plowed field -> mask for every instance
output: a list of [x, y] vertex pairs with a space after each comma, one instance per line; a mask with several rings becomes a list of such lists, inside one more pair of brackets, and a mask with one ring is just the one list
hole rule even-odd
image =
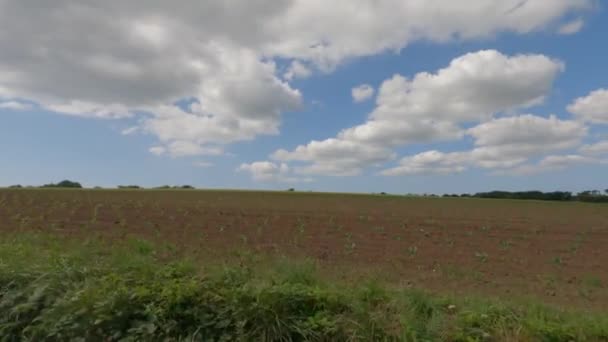
[[494, 295], [507, 299], [533, 297], [547, 303], [594, 308], [608, 308], [608, 205], [597, 204], [455, 198], [419, 198], [386, 196], [275, 192], [140, 190], [20, 190], [0, 190], [0, 229], [4, 234], [21, 231], [40, 231], [82, 238], [100, 236], [116, 239], [136, 237], [174, 245], [181, 251], [219, 257], [241, 250], [258, 252], [262, 254], [307, 257], [318, 261], [319, 265], [337, 275], [357, 280], [357, 274], [371, 273], [399, 285], [451, 293]]

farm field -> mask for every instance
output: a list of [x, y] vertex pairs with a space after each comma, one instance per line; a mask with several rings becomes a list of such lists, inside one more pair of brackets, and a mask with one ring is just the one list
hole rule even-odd
[[0, 189], [0, 231], [6, 235], [21, 232], [40, 232], [82, 240], [94, 238], [117, 240], [138, 238], [172, 246], [177, 252], [201, 260], [226, 260], [245, 255], [265, 257], [283, 256], [313, 260], [328, 277], [337, 277], [347, 282], [371, 276], [398, 287], [422, 289], [443, 294], [488, 296], [521, 301], [531, 298], [554, 306], [594, 310], [608, 307], [608, 206], [599, 204], [471, 199], [467, 198], [419, 198], [395, 196], [275, 192], [162, 190], [114, 190]]

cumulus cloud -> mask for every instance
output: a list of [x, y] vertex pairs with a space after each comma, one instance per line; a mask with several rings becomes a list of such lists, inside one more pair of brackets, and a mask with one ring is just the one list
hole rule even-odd
[[294, 177], [288, 165], [284, 163], [275, 163], [268, 161], [259, 161], [257, 162], [241, 164], [237, 171], [242, 172], [249, 172], [254, 181], [265, 182], [283, 182], [287, 183], [306, 182], [312, 180], [308, 178], [304, 178]]
[[583, 28], [584, 24], [584, 20], [582, 18], [578, 18], [574, 20], [563, 25], [558, 29], [558, 33], [564, 35], [569, 35], [574, 34], [578, 32]]
[[371, 116], [375, 119], [385, 119], [398, 118], [406, 115], [413, 118], [431, 117], [452, 122], [472, 122], [488, 118], [492, 114], [500, 111], [531, 106], [542, 102], [558, 73], [564, 69], [563, 63], [541, 55], [524, 55], [508, 56], [494, 50], [485, 50], [466, 54], [453, 60], [450, 65], [434, 74], [423, 72], [417, 74], [410, 80], [400, 75], [396, 75], [383, 83], [378, 96], [378, 106]]
[[208, 147], [189, 141], [177, 140], [179, 141], [173, 141], [164, 146], [157, 146], [150, 148], [150, 152], [156, 155], [168, 155], [174, 157], [196, 156], [205, 155], [219, 155], [223, 153], [223, 149], [216, 147]]
[[[329, 72], [348, 59], [402, 49], [413, 41], [424, 40], [439, 42], [486, 37], [505, 31], [521, 34], [556, 27], [565, 16], [591, 8], [592, 0], [507, 0], [503, 1], [473, 0], [461, 2], [398, 0], [338, 0], [330, 2], [319, 0], [277, 0], [185, 1], [173, 2], [150, 0], [88, 2], [19, 0], [0, 2], [0, 97], [28, 99], [51, 111], [85, 117], [119, 119], [142, 115], [141, 131], [157, 135], [161, 144], [153, 151], [173, 151], [169, 144], [175, 141], [187, 141], [204, 149], [207, 144], [221, 144], [252, 139], [259, 135], [277, 133], [282, 113], [297, 110], [301, 102], [301, 94], [280, 78], [274, 62], [285, 59], [291, 65], [283, 80], [309, 76], [312, 69]], [[197, 110], [187, 111], [172, 108], [177, 101], [192, 98], [199, 103]]]
[[17, 101], [11, 101], [13, 100], [9, 101], [0, 101], [0, 110], [4, 109], [5, 110], [18, 111], [22, 111], [31, 109], [34, 107], [30, 104]]
[[122, 130], [121, 133], [123, 135], [131, 135], [139, 131], [140, 128], [137, 126], [133, 126]]
[[446, 174], [462, 172], [467, 168], [464, 165], [469, 157], [464, 153], [444, 153], [434, 150], [432, 150], [401, 159], [399, 166], [382, 171], [381, 174], [387, 176], [395, 176], [417, 174]]
[[588, 144], [584, 145], [579, 148], [579, 152], [585, 155], [604, 155], [608, 156], [608, 140], [604, 141], [602, 141], [592, 144]]
[[568, 111], [572, 113], [582, 120], [587, 122], [599, 124], [608, 124], [608, 89], [598, 89], [583, 97], [577, 98], [573, 103], [568, 106]]
[[[429, 173], [439, 173], [443, 174], [461, 172], [470, 167], [479, 167], [489, 169], [512, 169], [534, 158], [551, 152], [564, 150], [579, 146], [581, 139], [587, 134], [587, 128], [579, 122], [570, 120], [560, 120], [553, 116], [548, 118], [527, 114], [518, 116], [495, 119], [478, 125], [468, 130], [466, 134], [473, 137], [475, 146], [472, 150], [459, 152], [444, 153], [437, 151], [430, 151], [403, 158], [400, 162], [399, 166], [382, 171], [381, 174], [389, 176]], [[524, 169], [547, 169], [557, 164], [557, 158], [552, 158], [536, 166], [528, 166]], [[568, 161], [574, 162], [578, 159], [572, 158]]]
[[297, 78], [302, 79], [310, 77], [312, 73], [312, 70], [301, 62], [296, 60], [294, 61], [293, 61], [288, 69], [284, 74], [284, 78], [288, 80], [296, 79]]
[[287, 57], [293, 57], [312, 61], [322, 69], [330, 70], [346, 58], [372, 55], [382, 51], [403, 49], [410, 43], [417, 40], [426, 40], [442, 42], [458, 39], [472, 39], [489, 37], [499, 32], [506, 31], [522, 34], [544, 29], [555, 24], [566, 14], [591, 8], [593, 2], [588, 0], [556, 0], [552, 1], [536, 0], [516, 0], [494, 1], [488, 0], [444, 1], [384, 0], [380, 1], [362, 0], [337, 0], [329, 2], [322, 0], [296, 0], [291, 2], [285, 13], [268, 22], [269, 31], [275, 35], [274, 42], [265, 44], [265, 50], [269, 53]]
[[304, 174], [326, 174], [338, 176], [348, 176], [358, 174], [364, 167], [375, 164], [378, 165], [394, 157], [394, 153], [388, 149], [382, 146], [378, 146], [358, 142], [332, 138], [321, 141], [312, 141], [307, 145], [297, 147], [294, 151], [280, 150], [276, 151], [272, 156], [273, 159], [283, 161], [305, 161], [313, 163], [309, 166], [297, 167], [296, 172]]
[[49, 104], [45, 106], [47, 110], [69, 115], [103, 119], [115, 119], [128, 118], [134, 116], [126, 106], [117, 103], [104, 105], [95, 103], [79, 101], [72, 101], [68, 103], [56, 104]]
[[569, 154], [571, 155], [553, 155], [545, 157], [537, 163], [522, 165], [514, 168], [498, 172], [496, 173], [500, 174], [523, 175], [531, 175], [562, 170], [574, 166], [588, 164], [606, 164], [608, 161], [579, 155]]
[[[521, 108], [526, 108], [542, 102], [557, 75], [564, 67], [562, 62], [540, 55], [524, 55], [508, 56], [494, 50], [486, 50], [464, 55], [455, 59], [446, 67], [434, 73], [420, 72], [410, 79], [401, 75], [396, 75], [383, 82], [378, 92], [376, 108], [369, 114], [368, 121], [360, 125], [342, 130], [337, 137], [298, 146], [293, 151], [279, 150], [271, 156], [278, 161], [305, 161], [313, 164], [297, 169], [302, 172], [330, 175], [343, 175], [358, 174], [367, 166], [377, 165], [394, 158], [393, 148], [407, 144], [460, 139], [467, 133], [462, 126], [468, 123], [474, 123], [491, 119], [494, 114]], [[477, 153], [489, 160], [490, 156], [500, 152], [482, 140], [486, 138], [483, 130], [495, 131], [491, 125], [478, 127], [467, 134], [479, 137], [484, 148], [479, 148]], [[511, 120], [492, 122], [492, 125], [508, 125]], [[546, 123], [554, 123], [554, 118]]]
[[372, 98], [375, 92], [375, 90], [371, 85], [367, 84], [363, 84], [353, 88], [351, 92], [354, 102], [358, 103], [366, 101]]
[[564, 150], [578, 146], [583, 138], [587, 133], [587, 128], [579, 122], [570, 120], [560, 120], [553, 116], [546, 118], [528, 114], [514, 117], [509, 117], [497, 119], [481, 124], [468, 130], [468, 134], [474, 137], [476, 147], [470, 152], [474, 163], [479, 166], [488, 168], [505, 167], [510, 167], [526, 161], [530, 158], [554, 151]]

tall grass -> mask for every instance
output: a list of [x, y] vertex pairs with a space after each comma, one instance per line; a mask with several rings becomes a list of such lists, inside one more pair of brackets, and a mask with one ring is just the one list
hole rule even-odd
[[608, 315], [564, 312], [537, 305], [521, 307], [498, 302], [473, 299], [438, 297], [420, 291], [390, 289], [373, 280], [351, 285], [328, 282], [317, 276], [314, 262], [283, 259], [263, 269], [246, 263], [203, 265], [181, 259], [167, 261], [153, 244], [138, 240], [110, 244], [93, 240], [85, 242], [55, 238], [47, 235], [22, 235], [0, 237], [0, 341], [76, 340], [87, 341], [383, 341], [608, 341]]

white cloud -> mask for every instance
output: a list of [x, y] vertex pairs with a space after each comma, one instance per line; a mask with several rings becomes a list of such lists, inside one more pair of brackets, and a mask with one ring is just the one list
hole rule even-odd
[[608, 161], [603, 160], [579, 155], [574, 155], [553, 155], [545, 157], [536, 164], [531, 164], [521, 165], [512, 169], [497, 172], [497, 174], [526, 175], [530, 175], [550, 172], [559, 171], [574, 166], [588, 164], [606, 164]]
[[608, 156], [608, 140], [604, 141], [602, 141], [592, 144], [590, 144], [584, 145], [579, 148], [579, 152], [585, 155], [604, 155]]
[[[460, 172], [470, 167], [479, 167], [489, 169], [511, 169], [523, 164], [533, 158], [541, 156], [551, 152], [565, 150], [578, 146], [581, 140], [587, 134], [587, 128], [579, 122], [575, 121], [560, 120], [553, 116], [547, 118], [528, 114], [516, 116], [494, 119], [467, 130], [467, 134], [475, 139], [474, 148], [468, 151], [445, 153], [437, 151], [430, 151], [403, 158], [397, 167], [387, 169], [380, 173], [384, 175], [391, 176], [424, 173], [439, 173], [443, 174]], [[550, 158], [538, 166], [525, 166], [524, 170], [537, 169], [545, 169], [557, 165], [557, 158]], [[569, 161], [576, 162], [575, 157]]]
[[300, 79], [309, 78], [312, 73], [312, 72], [309, 67], [308, 67], [299, 61], [295, 60], [291, 64], [288, 70], [283, 75], [285, 79], [290, 80], [298, 78]]
[[301, 178], [292, 176], [292, 171], [287, 164], [283, 163], [280, 164], [267, 161], [259, 161], [248, 164], [246, 163], [241, 164], [237, 171], [242, 172], [248, 172], [255, 181], [264, 182], [283, 182], [288, 183], [307, 182], [312, 180], [309, 178]]
[[592, 91], [588, 96], [577, 98], [573, 103], [568, 106], [567, 110], [577, 116], [578, 118], [587, 122], [601, 124], [608, 124], [608, 89], [600, 89]]
[[50, 104], [46, 106], [48, 110], [64, 114], [76, 116], [104, 119], [115, 119], [128, 118], [133, 116], [129, 109], [123, 105], [119, 104], [107, 104], [105, 105], [80, 101], [72, 101], [68, 103], [58, 104]]
[[[313, 163], [308, 167], [298, 168], [299, 171], [328, 175], [359, 174], [363, 168], [391, 160], [394, 156], [392, 149], [407, 144], [460, 139], [466, 134], [461, 125], [490, 119], [494, 114], [520, 108], [526, 108], [541, 102], [549, 91], [556, 76], [564, 67], [562, 63], [542, 55], [526, 55], [506, 56], [493, 49], [464, 55], [453, 60], [449, 66], [434, 73], [420, 72], [410, 79], [398, 74], [383, 82], [379, 90], [376, 108], [370, 113], [368, 121], [360, 125], [343, 130], [336, 137], [299, 146], [292, 153], [281, 149], [271, 156], [278, 161], [301, 161]], [[490, 155], [496, 152], [489, 147], [477, 151], [481, 155]], [[498, 126], [509, 122], [509, 120], [496, 122]], [[469, 134], [476, 135], [478, 131], [473, 130]], [[493, 126], [481, 126], [478, 130]]]
[[375, 90], [371, 85], [367, 84], [363, 84], [353, 88], [351, 92], [354, 102], [358, 103], [366, 101], [370, 99], [374, 96]]
[[468, 130], [468, 134], [475, 138], [475, 148], [469, 152], [472, 163], [476, 166], [493, 169], [498, 168], [509, 168], [523, 163], [529, 160], [552, 152], [566, 150], [578, 146], [587, 133], [587, 129], [581, 122], [557, 119], [554, 115], [547, 118], [527, 114], [514, 117], [501, 118], [481, 124]]
[[471, 152], [472, 158], [477, 165], [490, 168], [499, 167], [506, 167], [523, 162], [532, 157], [544, 154], [548, 152], [562, 150], [578, 146], [583, 137], [587, 135], [587, 128], [581, 123], [576, 121], [560, 120], [553, 116], [546, 118], [527, 114], [514, 117], [509, 117], [497, 119], [481, 124], [468, 130], [467, 133], [474, 137], [476, 146]]
[[130, 127], [123, 130], [121, 132], [122, 135], [131, 135], [139, 131], [140, 128], [137, 126], [132, 126], [134, 127]]
[[157, 155], [168, 155], [172, 157], [199, 156], [202, 155], [220, 155], [224, 152], [221, 148], [204, 146], [191, 141], [185, 140], [176, 140], [171, 142], [164, 146], [158, 146], [150, 148], [150, 152]]
[[544, 29], [555, 23], [565, 15], [576, 11], [589, 9], [594, 2], [586, 0], [507, 0], [503, 1], [481, 0], [453, 1], [431, 0], [427, 1], [407, 0], [336, 0], [329, 2], [322, 0], [293, 0], [286, 12], [269, 21], [268, 31], [275, 35], [273, 41], [265, 45], [265, 50], [269, 53], [287, 57], [294, 57], [313, 61], [323, 69], [330, 69], [345, 59], [354, 57], [371, 55], [388, 50], [398, 51], [415, 40], [428, 40], [442, 42], [458, 39], [472, 39], [489, 37], [501, 31], [508, 31], [522, 34]]
[[584, 24], [584, 20], [582, 18], [578, 18], [574, 20], [563, 25], [558, 29], [558, 33], [564, 35], [569, 35], [574, 34], [578, 32], [583, 28]]
[[364, 167], [375, 164], [378, 165], [390, 159], [394, 158], [394, 153], [385, 147], [345, 140], [332, 138], [322, 141], [312, 141], [307, 145], [298, 147], [293, 151], [279, 150], [272, 154], [272, 159], [283, 161], [303, 161], [312, 162], [312, 165], [296, 168], [296, 172], [303, 174], [321, 174], [339, 176], [355, 175], [361, 172]]
[[466, 54], [453, 60], [450, 65], [434, 74], [422, 72], [417, 74], [411, 81], [399, 74], [383, 83], [378, 96], [378, 106], [370, 117], [377, 119], [386, 119], [407, 117], [412, 118], [423, 118], [431, 116], [433, 119], [454, 122], [472, 122], [486, 119], [496, 112], [531, 106], [542, 102], [558, 73], [564, 69], [564, 65], [559, 61], [551, 59], [543, 55], [522, 55], [508, 56], [494, 50], [486, 50]]
[[16, 101], [3, 101], [5, 102], [0, 101], [0, 109], [3, 109], [15, 111], [23, 111], [32, 109], [34, 107], [30, 104]]
[[151, 153], [159, 156], [165, 154], [166, 152], [166, 148], [161, 146], [154, 146], [149, 148], [149, 152]]
[[443, 153], [438, 151], [432, 150], [408, 157], [402, 159], [399, 166], [382, 171], [381, 174], [387, 176], [393, 176], [417, 174], [447, 174], [456, 173], [464, 171], [467, 168], [463, 165], [469, 157], [464, 153]]
[[[141, 0], [125, 1], [111, 0], [93, 3], [58, 0], [46, 3], [32, 0], [0, 1], [0, 95], [7, 98], [23, 98], [55, 112], [88, 117], [119, 119], [148, 112], [142, 121], [142, 131], [157, 135], [163, 145], [175, 141], [188, 141], [195, 144], [220, 144], [252, 139], [261, 134], [277, 134], [282, 112], [298, 109], [302, 95], [278, 77], [274, 60], [287, 60], [293, 67], [289, 78], [307, 76], [311, 69], [329, 72], [346, 60], [392, 50], [397, 51], [418, 40], [438, 42], [488, 37], [504, 31], [520, 34], [553, 28], [563, 17], [591, 8], [592, 0], [507, 0], [503, 1], [473, 0], [461, 2], [402, 0], [338, 0], [329, 2], [321, 0], [278, 0], [184, 1], [176, 2]], [[195, 97], [200, 104], [200, 112], [180, 112], [170, 108], [176, 101]]]

